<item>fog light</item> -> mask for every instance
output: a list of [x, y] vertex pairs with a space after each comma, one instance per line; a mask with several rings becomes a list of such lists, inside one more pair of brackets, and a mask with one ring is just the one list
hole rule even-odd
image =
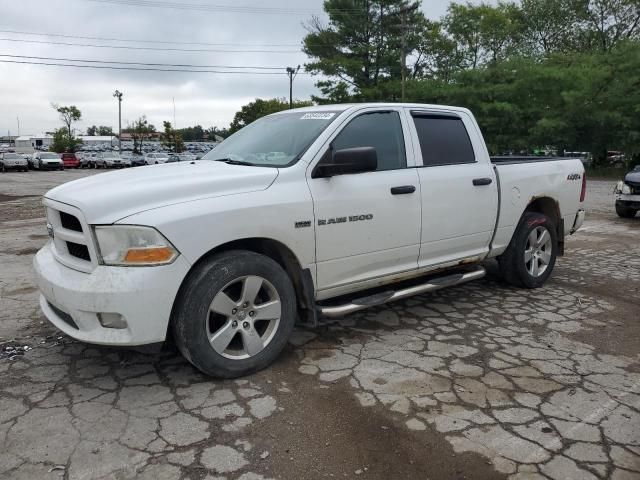
[[97, 315], [100, 323], [104, 328], [121, 329], [127, 328], [127, 324], [125, 319], [120, 314], [116, 313], [98, 313]]

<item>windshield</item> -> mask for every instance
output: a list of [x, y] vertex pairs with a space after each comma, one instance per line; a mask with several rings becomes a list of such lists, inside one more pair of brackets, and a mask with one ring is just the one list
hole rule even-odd
[[295, 163], [317, 137], [336, 117], [339, 112], [317, 111], [319, 112], [295, 112], [275, 115], [261, 118], [245, 127], [221, 143], [203, 157], [203, 160], [227, 160], [243, 162], [259, 166], [282, 167]]
[[45, 159], [58, 159], [60, 158], [58, 154], [52, 153], [44, 153], [40, 155], [40, 158]]
[[15, 159], [22, 158], [17, 155], [19, 154], [12, 153], [5, 153], [4, 155], [4, 159]]

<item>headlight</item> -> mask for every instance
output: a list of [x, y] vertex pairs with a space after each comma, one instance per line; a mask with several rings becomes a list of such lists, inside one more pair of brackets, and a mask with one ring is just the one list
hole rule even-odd
[[616, 186], [615, 191], [615, 193], [619, 193], [629, 195], [627, 194], [631, 194], [631, 190], [630, 186], [626, 184], [622, 181], [619, 181]]
[[165, 265], [173, 262], [179, 253], [171, 243], [152, 227], [117, 225], [111, 226], [98, 226], [94, 227], [95, 236], [97, 240], [100, 259], [100, 264], [115, 266], [136, 266]]

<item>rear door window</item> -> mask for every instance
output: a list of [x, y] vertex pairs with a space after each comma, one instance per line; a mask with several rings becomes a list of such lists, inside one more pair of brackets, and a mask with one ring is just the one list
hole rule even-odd
[[456, 116], [433, 115], [412, 113], [413, 118], [420, 144], [424, 166], [434, 166], [476, 163], [475, 156], [472, 144], [462, 119]]

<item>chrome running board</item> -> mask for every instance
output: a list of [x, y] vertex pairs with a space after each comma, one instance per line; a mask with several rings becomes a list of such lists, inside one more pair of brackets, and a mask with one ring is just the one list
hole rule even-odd
[[376, 306], [424, 293], [431, 292], [482, 278], [486, 275], [486, 271], [483, 267], [479, 267], [471, 272], [453, 274], [441, 277], [432, 278], [428, 282], [398, 290], [379, 293], [353, 300], [350, 302], [342, 305], [319, 307], [319, 312], [323, 315], [329, 317], [339, 317], [374, 306]]

